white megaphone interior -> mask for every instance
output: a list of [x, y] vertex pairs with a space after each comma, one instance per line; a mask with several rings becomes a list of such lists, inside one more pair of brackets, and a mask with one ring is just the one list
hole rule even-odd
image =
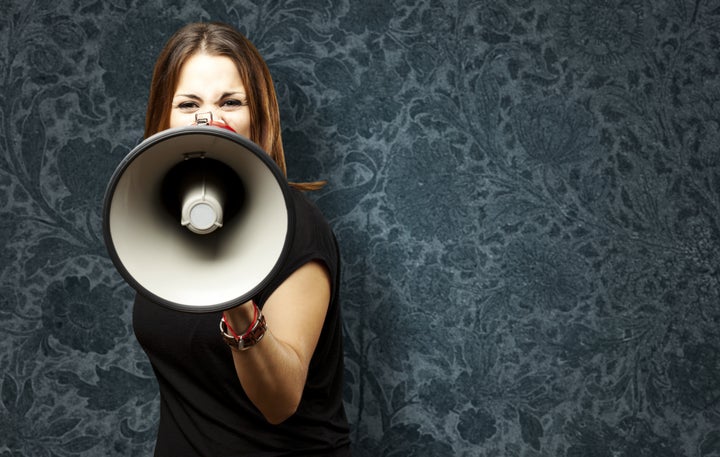
[[[274, 269], [283, 252], [288, 230], [289, 218], [283, 192], [274, 174], [264, 162], [244, 146], [223, 136], [199, 132], [169, 137], [151, 146], [135, 157], [119, 178], [113, 195], [109, 214], [111, 238], [118, 257], [127, 271], [140, 286], [161, 299], [184, 308], [200, 311], [238, 300], [261, 284]], [[244, 199], [240, 212], [211, 235], [193, 234], [165, 210], [159, 197], [162, 180], [166, 173], [189, 154], [201, 151], [209, 158], [219, 160], [234, 169], [244, 183]]]

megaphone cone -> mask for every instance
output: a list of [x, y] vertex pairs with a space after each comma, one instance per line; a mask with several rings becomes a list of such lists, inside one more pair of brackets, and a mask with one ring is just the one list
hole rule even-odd
[[248, 139], [229, 130], [206, 126], [189, 126], [162, 131], [146, 139], [129, 153], [116, 168], [106, 190], [103, 212], [103, 234], [110, 257], [120, 274], [137, 292], [162, 305], [182, 311], [207, 312], [226, 309], [248, 301], [265, 287], [281, 267], [290, 247], [294, 224], [294, 214], [289, 187], [281, 171], [264, 151]]

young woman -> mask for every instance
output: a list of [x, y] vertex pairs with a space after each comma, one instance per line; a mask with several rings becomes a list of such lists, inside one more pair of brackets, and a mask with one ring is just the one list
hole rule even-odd
[[[322, 183], [291, 184], [296, 216], [296, 227], [290, 254], [280, 274], [253, 300], [221, 313], [185, 313], [165, 308], [139, 295], [135, 299], [133, 322], [136, 336], [150, 359], [159, 384], [161, 404], [160, 421], [155, 453], [158, 457], [197, 456], [349, 456], [349, 430], [342, 402], [343, 352], [338, 290], [340, 261], [335, 238], [322, 214], [300, 191], [318, 188]], [[194, 124], [196, 114], [212, 114], [212, 119], [251, 139], [267, 152], [284, 173], [286, 170], [275, 91], [267, 66], [255, 47], [233, 27], [217, 23], [198, 23], [185, 26], [171, 37], [156, 62], [150, 90], [145, 129], [146, 137], [168, 128]]]

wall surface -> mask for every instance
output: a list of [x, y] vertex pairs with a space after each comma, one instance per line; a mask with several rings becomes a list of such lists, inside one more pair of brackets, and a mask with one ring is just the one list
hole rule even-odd
[[0, 456], [151, 456], [157, 422], [158, 393], [151, 369], [133, 336], [130, 315], [132, 292], [114, 269], [103, 245], [100, 214], [105, 186], [117, 163], [140, 141], [151, 67], [160, 48], [174, 30], [188, 21], [224, 20], [243, 30], [267, 58], [280, 98], [291, 180], [329, 179], [330, 185], [312, 196], [334, 226], [343, 250], [343, 301], [346, 347], [346, 401], [356, 456], [605, 456], [720, 457], [720, 0], [285, 0], [208, 0], [182, 3], [164, 0], [0, 0]]

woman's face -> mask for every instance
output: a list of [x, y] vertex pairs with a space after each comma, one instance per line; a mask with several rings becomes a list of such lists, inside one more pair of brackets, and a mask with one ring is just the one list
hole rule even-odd
[[170, 123], [170, 128], [191, 125], [196, 122], [195, 114], [211, 112], [215, 121], [224, 123], [240, 134], [246, 137], [250, 137], [250, 114], [245, 90], [234, 62], [228, 57], [199, 53], [191, 56], [182, 66], [177, 87], [173, 96]]

